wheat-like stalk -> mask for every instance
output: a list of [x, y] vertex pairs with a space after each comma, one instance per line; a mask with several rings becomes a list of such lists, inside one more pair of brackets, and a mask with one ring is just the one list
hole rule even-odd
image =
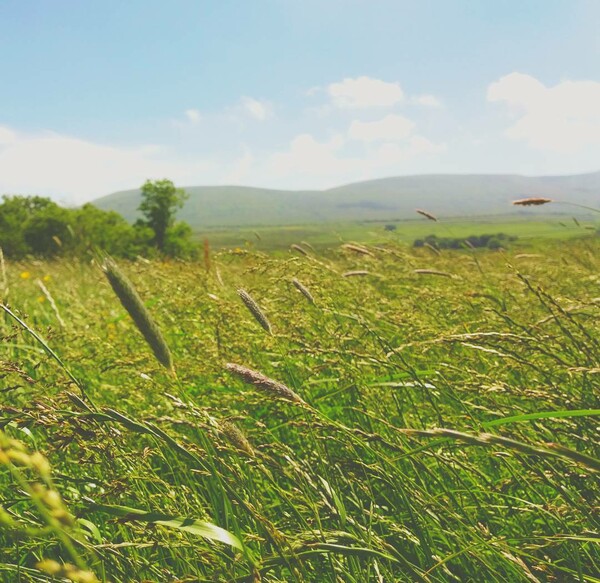
[[65, 323], [61, 316], [57, 306], [53, 297], [42, 281], [39, 279], [37, 279], [36, 282], [39, 287], [49, 303], [61, 327], [65, 328]]
[[173, 363], [170, 351], [160, 330], [133, 285], [112, 259], [106, 258], [103, 263], [102, 268], [112, 288], [123, 306], [129, 314], [153, 351], [158, 361], [166, 368], [173, 370]]
[[221, 273], [218, 267], [215, 267], [215, 270], [214, 270], [217, 282], [218, 282], [221, 287], [225, 287], [224, 284]]
[[300, 293], [312, 304], [316, 303], [315, 302], [314, 298], [310, 292], [297, 278], [293, 278], [292, 281], [293, 284]]
[[226, 363], [227, 370], [248, 384], [252, 385], [269, 396], [283, 399], [300, 404], [306, 403], [291, 389], [285, 385], [266, 376], [261, 373], [240, 365], [232, 363]]
[[301, 246], [295, 243], [290, 246], [291, 251], [292, 250], [294, 250], [301, 254], [305, 256], [308, 256], [308, 254], [306, 250]]
[[424, 245], [424, 247], [428, 248], [430, 250], [434, 253], [439, 256], [441, 255], [441, 251], [439, 249], [427, 242], [425, 242]]
[[452, 274], [445, 272], [437, 270], [431, 269], [415, 269], [414, 272], [415, 274], [424, 275], [433, 275], [451, 278], [455, 277]]
[[248, 292], [243, 289], [238, 289], [237, 292], [243, 302], [259, 324], [260, 324], [262, 328], [270, 334], [272, 334], [272, 330], [271, 325], [269, 321], [258, 305]]
[[362, 246], [354, 244], [348, 243], [342, 245], [342, 248], [361, 254], [370, 256], [374, 256], [373, 253], [366, 248]]
[[369, 271], [363, 270], [355, 270], [353, 271], [349, 271], [342, 274], [342, 277], [346, 278], [349, 277], [364, 276], [369, 275]]
[[219, 424], [219, 428], [222, 433], [233, 446], [252, 457], [255, 457], [255, 452], [247, 438], [239, 428], [233, 423], [229, 421], [221, 421]]
[[512, 204], [518, 206], [537, 206], [545, 204], [552, 202], [552, 199], [539, 197], [530, 197], [513, 201]]
[[430, 213], [422, 209], [415, 209], [416, 212], [430, 220], [437, 222], [438, 221], [437, 217]]

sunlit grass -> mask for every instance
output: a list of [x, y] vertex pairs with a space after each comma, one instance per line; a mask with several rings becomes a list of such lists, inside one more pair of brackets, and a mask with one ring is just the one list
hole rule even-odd
[[[367, 253], [339, 245], [324, 252], [302, 245], [307, 255], [292, 251], [275, 256], [253, 250], [225, 251], [212, 255], [208, 274], [204, 264], [141, 262], [120, 264], [165, 338], [176, 375], [162, 367], [95, 263], [32, 261], [6, 265], [7, 308], [0, 319], [0, 425], [6, 436], [42, 453], [52, 469], [44, 468], [72, 521], [57, 524], [28, 489], [36, 470], [0, 456], [0, 580], [53, 581], [47, 569], [69, 563], [103, 581], [499, 581], [597, 581], [600, 568], [597, 508], [600, 406], [599, 293], [600, 242], [597, 238], [537, 243], [503, 252], [414, 250], [390, 241], [379, 247], [353, 236]], [[269, 323], [270, 333], [236, 291], [243, 288]], [[43, 279], [56, 311], [36, 281]], [[315, 243], [307, 234], [292, 241]], [[349, 272], [367, 272], [359, 277], [342, 277]]]

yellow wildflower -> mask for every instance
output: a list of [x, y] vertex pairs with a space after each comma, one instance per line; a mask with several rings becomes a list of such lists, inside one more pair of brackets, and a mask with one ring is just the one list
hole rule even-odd
[[22, 273], [21, 271], [20, 277], [23, 279], [28, 279], [32, 276], [31, 275], [29, 271], [23, 271]]

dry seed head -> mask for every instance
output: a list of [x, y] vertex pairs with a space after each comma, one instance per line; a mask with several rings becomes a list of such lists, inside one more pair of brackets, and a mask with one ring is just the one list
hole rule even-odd
[[423, 246], [429, 249], [437, 255], [439, 256], [441, 255], [441, 251], [434, 246], [427, 242], [425, 242]]
[[58, 575], [62, 573], [62, 565], [56, 561], [51, 559], [45, 559], [37, 563], [37, 568], [42, 571], [48, 574], [53, 576]]
[[537, 206], [545, 204], [552, 202], [552, 199], [539, 197], [530, 197], [513, 201], [512, 204], [518, 206]]
[[416, 212], [430, 220], [437, 222], [439, 220], [434, 215], [422, 209], [415, 209]]
[[294, 250], [305, 256], [308, 256], [308, 254], [306, 250], [302, 247], [300, 245], [293, 243], [290, 247], [290, 249]]
[[373, 256], [373, 253], [366, 248], [362, 246], [354, 244], [348, 243], [342, 245], [342, 248], [348, 250], [361, 254], [371, 256]]
[[429, 269], [415, 269], [414, 272], [415, 274], [424, 275], [433, 275], [451, 278], [453, 277], [453, 275], [449, 273], [440, 271], [439, 270]]
[[309, 291], [297, 278], [293, 278], [292, 281], [293, 284], [298, 290], [311, 304], [315, 303], [314, 299], [312, 295]]
[[102, 266], [103, 270], [112, 288], [123, 306], [129, 314], [153, 351], [158, 361], [166, 368], [173, 370], [173, 364], [170, 351], [159, 329], [133, 285], [112, 259], [106, 258]]
[[221, 273], [218, 267], [216, 267], [215, 270], [215, 274], [217, 281], [221, 287], [224, 287], [224, 284], [222, 278]]
[[30, 457], [31, 467], [39, 473], [43, 477], [49, 477], [51, 472], [51, 468], [49, 463], [47, 459], [39, 452], [34, 452]]
[[252, 385], [258, 389], [271, 396], [280, 398], [300, 404], [304, 404], [304, 402], [295, 392], [285, 385], [266, 376], [258, 372], [243, 366], [232, 363], [226, 363], [226, 369], [246, 383]]
[[259, 324], [260, 324], [262, 328], [270, 334], [272, 334], [271, 324], [256, 302], [254, 300], [244, 289], [238, 289], [237, 292], [243, 302]]
[[61, 327], [65, 328], [65, 323], [61, 316], [57, 306], [53, 297], [47, 288], [44, 284], [42, 280], [38, 279], [37, 278], [36, 282], [38, 286], [46, 298], [50, 305]]
[[53, 577], [57, 577], [59, 576], [75, 583], [99, 583], [99, 580], [93, 572], [80, 569], [74, 565], [67, 563], [61, 564], [51, 559], [44, 559], [36, 564], [39, 570]]
[[255, 453], [251, 445], [246, 437], [238, 427], [233, 423], [229, 421], [222, 421], [219, 427], [222, 433], [233, 446], [252, 457], [254, 457]]

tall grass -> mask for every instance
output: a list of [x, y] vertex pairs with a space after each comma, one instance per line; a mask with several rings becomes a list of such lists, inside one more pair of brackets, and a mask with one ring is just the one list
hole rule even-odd
[[[116, 284], [91, 266], [76, 263], [6, 264], [12, 302], [0, 324], [0, 546], [0, 580], [180, 581], [433, 581], [598, 581], [600, 569], [597, 504], [600, 498], [598, 425], [600, 412], [599, 281], [600, 241], [590, 238], [535, 249], [531, 252], [445, 251], [442, 255], [394, 246], [333, 250], [313, 261], [312, 256], [212, 253], [212, 270], [201, 264], [139, 262], [121, 266]], [[177, 378], [151, 357], [143, 327], [160, 316], [162, 341], [178, 362]], [[36, 279], [48, 274], [66, 326], [60, 328], [49, 301], [40, 301]], [[277, 335], [265, 334], [256, 323], [267, 317], [252, 296], [266, 304]], [[317, 306], [298, 300], [299, 281], [308, 282]], [[90, 409], [71, 392], [76, 382], [96, 405]], [[57, 507], [44, 503], [33, 483], [42, 482]], [[26, 269], [33, 277], [18, 277]]]

